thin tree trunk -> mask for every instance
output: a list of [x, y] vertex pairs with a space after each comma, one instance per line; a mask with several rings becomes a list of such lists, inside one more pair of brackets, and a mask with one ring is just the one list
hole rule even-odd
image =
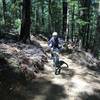
[[48, 5], [49, 17], [48, 15], [49, 26], [48, 24], [49, 33], [53, 32], [52, 31], [52, 23], [51, 19], [52, 21], [51, 16], [51, 0], [49, 0]]
[[73, 42], [73, 38], [75, 25], [74, 21], [75, 23], [74, 19], [74, 15], [75, 11], [74, 13], [75, 9], [75, 5], [73, 5], [72, 14], [72, 26], [70, 27], [72, 27], [71, 31], [72, 29], [71, 34], [71, 38]]
[[90, 9], [91, 1], [89, 0], [87, 0], [87, 23], [88, 21], [87, 27], [86, 34], [87, 32], [86, 39], [86, 50], [88, 50], [89, 46], [90, 48], [89, 43], [90, 31], [90, 23], [89, 25], [90, 21]]
[[67, 2], [63, 2], [63, 35], [61, 36], [65, 37], [66, 40], [67, 38], [67, 33], [66, 33], [68, 29], [66, 28], [68, 28], [67, 25], [67, 5], [68, 7]]
[[98, 19], [97, 24], [97, 31], [95, 35], [95, 39], [94, 48], [94, 56], [98, 58], [99, 53], [100, 49], [100, 16], [98, 16], [97, 21]]
[[41, 8], [42, 10], [42, 26], [44, 26], [44, 10], [43, 3]]
[[82, 13], [84, 14], [81, 15], [81, 19], [86, 22], [89, 22], [84, 26], [82, 27], [81, 32], [82, 39], [83, 41], [82, 40], [83, 47], [87, 48], [86, 49], [86, 51], [89, 47], [89, 37], [90, 33], [89, 35], [90, 31], [89, 29], [91, 28], [89, 28], [90, 16], [90, 8], [91, 0], [80, 0], [80, 1], [82, 8], [86, 8], [84, 9], [83, 9]]
[[40, 32], [40, 27], [39, 22], [40, 24], [39, 13], [39, 9], [38, 11], [39, 7], [36, 7], [35, 14], [35, 34], [39, 34]]
[[30, 32], [31, 20], [30, 16], [31, 6], [31, 0], [23, 0], [23, 4], [22, 13], [22, 17], [21, 28], [20, 35], [20, 39], [22, 42], [26, 42], [28, 39], [30, 42]]
[[94, 47], [94, 51], [92, 52], [94, 52], [94, 56], [98, 58], [99, 58], [100, 54], [99, 56], [100, 52], [100, 0], [98, 4], [95, 5], [98, 7], [96, 7], [98, 15], [97, 18], [97, 25], [95, 37]]
[[4, 0], [2, 0], [3, 6], [3, 11], [4, 23], [6, 27], [7, 21], [6, 23], [7, 19], [6, 14], [7, 10], [6, 5], [6, 1]]

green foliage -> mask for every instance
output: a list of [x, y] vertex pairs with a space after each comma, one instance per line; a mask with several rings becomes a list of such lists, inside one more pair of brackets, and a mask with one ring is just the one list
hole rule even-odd
[[89, 22], [84, 21], [81, 19], [77, 19], [76, 22], [77, 23], [81, 26], [79, 27], [86, 26], [84, 25], [89, 24]]
[[20, 19], [16, 19], [15, 22], [15, 28], [18, 29], [21, 25], [21, 20]]
[[[51, 32], [53, 31], [57, 31], [59, 34], [62, 30], [62, 16], [63, 18], [62, 13], [62, 2], [61, 0], [57, 1], [59, 0], [51, 0], [50, 9], [51, 7], [50, 11], [51, 9], [51, 15], [49, 15], [49, 8], [48, 10], [49, 5], [49, 1], [39, 0], [36, 0], [32, 1], [32, 19], [31, 17], [32, 21], [32, 26], [31, 31], [32, 31], [38, 34], [39, 33], [48, 33], [44, 35], [47, 35], [45, 36], [52, 34], [48, 32], [50, 32], [50, 24], [51, 26]], [[51, 16], [51, 23], [49, 20]]]
[[[99, 0], [91, 0], [90, 6], [86, 3], [88, 5], [81, 4], [83, 3], [82, 0], [51, 0], [51, 3], [50, 0], [32, 0], [31, 18], [31, 33], [39, 34], [40, 33], [45, 35], [46, 36], [50, 36], [53, 31], [57, 31], [60, 34], [64, 33], [63, 32], [63, 2], [67, 2], [68, 10], [66, 7], [67, 11], [67, 22], [68, 32], [67, 34], [72, 38], [76, 35], [81, 37], [85, 43], [84, 44], [88, 43], [90, 47], [93, 47], [94, 43], [95, 36], [96, 32], [97, 22], [97, 17], [99, 14], [98, 6]], [[2, 0], [0, 0], [0, 32], [3, 33], [4, 31], [8, 31], [7, 32], [12, 29], [16, 30], [20, 29], [22, 13], [22, 0], [5, 0], [6, 2], [6, 10], [5, 14], [6, 18], [6, 24], [5, 26], [5, 21], [3, 13], [3, 7]], [[87, 0], [83, 1], [86, 2], [87, 2]], [[49, 8], [50, 6], [50, 10]], [[82, 31], [82, 35], [81, 33]]]
[[20, 6], [21, 1], [19, 0], [5, 0], [6, 5], [5, 6], [6, 9], [5, 14], [5, 20], [4, 17], [3, 13], [4, 15], [3, 10], [3, 4], [1, 0], [0, 3], [0, 27], [3, 29], [0, 29], [1, 33], [7, 32], [14, 28], [15, 28], [16, 31], [17, 27], [18, 29], [21, 23], [19, 20], [20, 20], [21, 16], [21, 4]]

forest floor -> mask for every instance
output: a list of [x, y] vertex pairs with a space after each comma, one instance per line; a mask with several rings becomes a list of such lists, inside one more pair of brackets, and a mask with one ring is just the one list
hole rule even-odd
[[[69, 60], [69, 55], [60, 55], [60, 59], [63, 60], [68, 63], [69, 68], [63, 67], [61, 71], [61, 74], [57, 75], [54, 74], [53, 64], [51, 59], [50, 58], [50, 53], [47, 53], [48, 57], [48, 61], [44, 66], [44, 70], [39, 73], [38, 74], [37, 78], [32, 80], [33, 81], [25, 81], [21, 80], [24, 82], [17, 82], [13, 83], [16, 84], [11, 86], [12, 87], [5, 87], [7, 86], [5, 85], [10, 83], [3, 82], [5, 83], [2, 85], [1, 84], [1, 80], [0, 82], [0, 86], [1, 86], [0, 91], [0, 100], [100, 100], [100, 71], [88, 69], [87, 67], [77, 64], [70, 59]], [[44, 51], [47, 47], [47, 43], [46, 41], [36, 40], [38, 39], [34, 40], [37, 41], [44, 49]], [[6, 82], [10, 82], [11, 85], [11, 83], [10, 80]]]

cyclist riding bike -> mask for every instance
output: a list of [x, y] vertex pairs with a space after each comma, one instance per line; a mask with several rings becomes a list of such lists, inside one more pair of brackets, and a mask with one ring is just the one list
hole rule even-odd
[[60, 41], [58, 37], [58, 33], [57, 32], [53, 32], [52, 35], [51, 39], [48, 41], [48, 45], [50, 50], [51, 50], [51, 57], [53, 57], [53, 51], [55, 51], [60, 52], [61, 50]]
[[[61, 68], [62, 65], [65, 64], [66, 64], [67, 68], [68, 66], [69, 65], [65, 62], [61, 60], [59, 60], [59, 53], [63, 48], [64, 47], [60, 44], [62, 44], [60, 38], [59, 40], [57, 32], [53, 32], [51, 39], [48, 41], [48, 44], [51, 51], [51, 56], [53, 60], [53, 65], [55, 69], [55, 73], [56, 75], [60, 74]], [[64, 41], [63, 40], [63, 42], [64, 42]]]
[[[51, 51], [51, 57], [53, 60], [53, 65], [55, 69], [55, 74], [57, 74], [59, 67], [60, 69], [59, 64], [59, 53], [61, 49], [60, 45], [59, 47], [60, 44], [57, 32], [53, 32], [52, 36], [48, 43], [49, 47]], [[60, 70], [59, 71], [60, 73]]]

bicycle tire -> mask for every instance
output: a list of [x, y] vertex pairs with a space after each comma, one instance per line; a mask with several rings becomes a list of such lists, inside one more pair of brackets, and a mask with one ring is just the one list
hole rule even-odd
[[58, 72], [56, 68], [55, 71], [55, 75], [58, 75]]
[[59, 75], [61, 71], [61, 68], [55, 68], [55, 75]]

